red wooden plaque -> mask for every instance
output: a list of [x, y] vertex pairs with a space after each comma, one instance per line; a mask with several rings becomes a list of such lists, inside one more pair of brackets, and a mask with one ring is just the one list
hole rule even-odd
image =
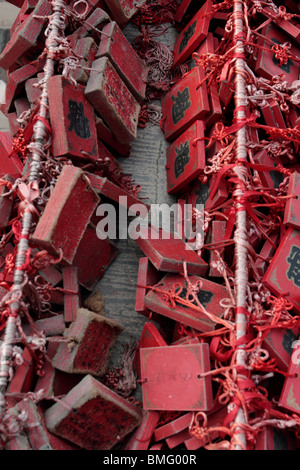
[[43, 367], [43, 375], [38, 377], [34, 390], [34, 393], [39, 393], [42, 389], [44, 398], [51, 398], [49, 397], [59, 396], [67, 394], [70, 390], [82, 380], [82, 375], [73, 373], [72, 374], [64, 372], [58, 369], [53, 367], [51, 361], [54, 357], [57, 352], [60, 343], [51, 341], [49, 344], [46, 352], [48, 360], [45, 361]]
[[103, 28], [103, 34], [96, 57], [97, 58], [104, 57], [108, 57], [118, 73], [130, 91], [139, 102], [145, 100], [146, 84], [149, 69], [137, 54], [119, 27], [116, 22], [111, 22]]
[[[260, 171], [259, 176], [264, 187], [272, 189], [274, 188], [278, 188], [283, 181], [284, 177], [283, 173], [279, 172], [275, 170], [268, 171]], [[275, 168], [277, 165], [282, 164], [280, 157], [271, 157], [267, 150], [262, 150], [256, 154], [253, 159], [255, 163]]]
[[104, 26], [110, 21], [110, 17], [105, 11], [100, 8], [96, 8], [84, 21], [82, 26], [75, 31], [74, 35], [79, 38], [90, 37], [94, 38], [97, 44], [99, 43], [101, 36], [101, 31]]
[[183, 0], [179, 6], [175, 15], [174, 20], [179, 23], [181, 22], [188, 9], [192, 2], [192, 0]]
[[201, 373], [210, 371], [209, 345], [205, 343], [197, 345], [170, 346], [141, 349], [141, 374], [143, 398], [143, 408], [149, 410], [174, 410], [178, 411], [205, 410], [211, 409], [213, 405], [211, 377], [207, 376], [202, 378]]
[[160, 414], [155, 411], [144, 411], [141, 424], [139, 426], [133, 434], [125, 445], [124, 450], [147, 450], [149, 446], [153, 433], [160, 418]]
[[193, 69], [175, 85], [171, 89], [162, 99], [163, 129], [166, 140], [173, 141], [197, 120], [201, 119], [205, 119], [205, 117], [210, 111], [207, 88], [205, 83], [200, 84], [204, 78], [204, 70], [200, 67]]
[[0, 132], [0, 149], [1, 155], [0, 174], [4, 175], [9, 174], [14, 177], [21, 176], [23, 169], [23, 164], [20, 159], [17, 153], [13, 151], [13, 141], [11, 136], [9, 132]]
[[96, 131], [94, 111], [93, 107], [85, 97], [84, 92], [85, 88], [80, 85], [75, 86], [61, 76], [53, 76], [48, 81], [49, 109], [53, 139], [53, 153], [55, 157], [66, 156], [77, 161], [84, 161], [92, 159], [96, 160], [98, 156], [97, 134]]
[[288, 369], [293, 349], [292, 346], [293, 342], [297, 340], [299, 333], [298, 329], [289, 329], [285, 330], [284, 329], [271, 329], [267, 336], [262, 343], [262, 347], [268, 351], [271, 358], [275, 358], [277, 362], [277, 367], [285, 373]]
[[[183, 273], [183, 262], [186, 262], [187, 272], [191, 274], [195, 274], [204, 275], [207, 269], [207, 263], [191, 249], [188, 246], [178, 235], [158, 229], [154, 226], [149, 227], [141, 227], [138, 233], [137, 244], [158, 271], [177, 272]], [[131, 232], [132, 239], [136, 235]]]
[[80, 242], [73, 261], [73, 265], [77, 267], [78, 271], [78, 281], [80, 285], [91, 291], [103, 276], [106, 270], [116, 257], [119, 251], [117, 246], [111, 241], [108, 238], [104, 239], [99, 238], [96, 228], [91, 223], [87, 228]]
[[187, 412], [189, 413], [185, 413], [179, 417], [155, 429], [153, 437], [154, 437], [155, 441], [159, 441], [173, 435], [178, 433], [188, 428], [192, 420], [193, 416], [193, 412]]
[[162, 273], [158, 271], [152, 264], [148, 258], [149, 257], [141, 257], [139, 261], [138, 277], [137, 284], [136, 294], [135, 311], [146, 316], [148, 316], [150, 312], [144, 305], [144, 300], [145, 296], [148, 291], [145, 286], [151, 286], [157, 283], [162, 277]]
[[[283, 31], [291, 37], [298, 43], [300, 42], [300, 28], [296, 21], [283, 19], [285, 15], [283, 15], [282, 19], [276, 20], [276, 26], [283, 30]], [[267, 17], [268, 18], [273, 18], [274, 16], [274, 11], [266, 6], [262, 8], [261, 13]], [[284, 5], [287, 6], [286, 2]]]
[[288, 189], [288, 195], [293, 197], [288, 199], [285, 206], [284, 216], [283, 223], [288, 226], [292, 227], [299, 230], [300, 228], [300, 173], [294, 172], [290, 177]]
[[45, 411], [45, 420], [48, 430], [76, 444], [80, 447], [89, 450], [109, 450], [116, 444], [121, 441], [140, 424], [142, 418], [141, 413], [136, 407], [89, 375], [86, 375], [82, 381], [57, 403]]
[[[15, 99], [21, 92], [24, 86], [24, 82], [25, 82], [37, 73], [38, 69], [37, 64], [28, 64], [21, 67], [12, 72], [8, 75], [7, 84], [5, 92], [5, 101], [0, 107], [2, 113], [6, 115], [8, 112], [13, 111], [13, 103]], [[37, 89], [39, 92], [40, 94], [40, 89]]]
[[210, 16], [213, 3], [211, 0], [207, 0], [197, 13], [186, 26], [181, 32], [175, 42], [174, 49], [174, 60], [173, 67], [175, 67], [182, 63], [186, 61], [196, 49], [199, 45], [207, 36], [210, 22]]
[[186, 131], [179, 137], [168, 147], [166, 152], [167, 156], [167, 161], [166, 165], [167, 173], [167, 192], [171, 194], [177, 193], [181, 189], [185, 187], [201, 173], [202, 173], [206, 165], [205, 150], [205, 143], [204, 139], [205, 125], [203, 121], [198, 120]]
[[[181, 275], [167, 274], [156, 286], [161, 292], [149, 291], [145, 298], [145, 306], [150, 310], [165, 316], [185, 325], [189, 326], [203, 332], [210, 331], [215, 328], [216, 323], [203, 312], [186, 306], [177, 301], [175, 306], [171, 305], [164, 294], [169, 292], [175, 289], [175, 293], [184, 300], [186, 300], [187, 290], [186, 280]], [[221, 285], [197, 276], [189, 276], [190, 281], [194, 286], [197, 282], [201, 282], [201, 288], [197, 295], [200, 304], [205, 308], [207, 312], [212, 313], [217, 317], [221, 318], [224, 312], [220, 305], [220, 301], [225, 298], [229, 298], [226, 288]]]
[[86, 85], [87, 81], [88, 81], [89, 71], [84, 69], [91, 68], [91, 65], [95, 58], [96, 54], [98, 48], [96, 43], [92, 37], [85, 37], [79, 39], [76, 43], [74, 48], [74, 52], [78, 58], [81, 58], [78, 65], [80, 66], [75, 69], [71, 71], [70, 75], [76, 82], [81, 84]]
[[201, 181], [196, 181], [191, 185], [187, 194], [187, 204], [191, 204], [194, 209], [198, 205], [205, 205], [205, 210], [209, 210], [221, 204], [227, 200], [228, 196], [228, 192], [226, 182], [223, 177], [220, 182], [213, 197], [210, 197], [211, 190], [214, 188], [215, 181], [215, 177], [210, 177], [206, 183], [202, 183]]
[[54, 256], [58, 256], [61, 248], [63, 252], [63, 261], [68, 264], [72, 264], [77, 249], [92, 215], [100, 200], [98, 196], [90, 186], [87, 179], [84, 174], [79, 168], [68, 165], [65, 165], [58, 179], [55, 187], [47, 203], [44, 211], [40, 219], [32, 236], [31, 240], [38, 248], [50, 250]]
[[21, 23], [20, 27], [15, 30], [0, 56], [0, 66], [6, 70], [16, 63], [17, 60], [32, 47], [36, 46], [38, 38], [46, 21], [47, 15], [51, 15], [51, 6], [47, 0], [40, 0], [32, 13]]
[[117, 322], [113, 320], [92, 312], [86, 309], [82, 308], [77, 311], [76, 319], [63, 334], [67, 338], [74, 338], [74, 347], [69, 347], [66, 342], [60, 344], [52, 361], [52, 366], [65, 372], [73, 373], [86, 374], [91, 373], [92, 375], [101, 376], [106, 372], [115, 342], [124, 328]]
[[140, 105], [128, 89], [107, 57], [102, 57], [94, 61], [92, 65], [92, 70], [85, 91], [85, 96], [91, 103], [113, 132], [121, 143], [128, 144], [136, 139], [138, 119], [140, 111]]
[[133, 363], [134, 368], [138, 376], [140, 376], [140, 351], [142, 348], [155, 347], [163, 346], [167, 346], [167, 344], [162, 336], [153, 323], [147, 322], [144, 326], [139, 342], [136, 348], [136, 352]]
[[[275, 75], [284, 75], [284, 79], [291, 85], [293, 81], [298, 80], [300, 66], [298, 61], [292, 59], [288, 59], [287, 63], [280, 66], [280, 61], [276, 59], [275, 54], [271, 51], [259, 48], [257, 58], [255, 69], [256, 74], [267, 79], [271, 79]], [[260, 41], [260, 44], [265, 48], [270, 49], [275, 44], [282, 44], [290, 42], [290, 38], [282, 31], [272, 24], [268, 24], [263, 30], [262, 35], [268, 39]], [[293, 44], [290, 51], [298, 57], [298, 48]], [[269, 43], [271, 39], [272, 43]]]
[[300, 282], [300, 231], [292, 228], [289, 228], [283, 237], [278, 247], [266, 273], [262, 280], [263, 284], [275, 295], [282, 295], [293, 304], [293, 309], [298, 313], [300, 313], [300, 296], [299, 292]]
[[143, 204], [148, 212], [149, 206], [142, 201], [142, 200], [123, 189], [112, 182], [107, 178], [86, 172], [85, 174], [89, 180], [92, 187], [100, 196], [104, 196], [128, 209], [134, 204]]
[[288, 370], [288, 374], [285, 378], [280, 397], [278, 405], [294, 413], [300, 414], [300, 372], [300, 344], [299, 339], [294, 346], [289, 365]]
[[276, 250], [276, 245], [277, 247], [279, 239], [279, 235], [276, 231], [276, 233], [270, 234], [269, 237], [273, 242], [275, 246], [268, 240], [265, 241], [260, 253], [261, 259], [259, 256], [256, 260], [255, 263], [255, 267], [257, 271], [257, 272], [262, 278], [265, 273], [268, 266]]
[[33, 384], [35, 374], [34, 365], [34, 361], [27, 347], [25, 347], [22, 355], [23, 357], [23, 363], [17, 367], [12, 380], [9, 384], [7, 391], [10, 393], [26, 393], [30, 391]]
[[[100, 116], [95, 113], [96, 127], [97, 137], [112, 149], [112, 151], [116, 151], [118, 155], [125, 156], [130, 156], [132, 146], [129, 144], [127, 145], [119, 143], [117, 139], [114, 135], [111, 130], [106, 124]], [[98, 145], [99, 147], [99, 140]]]

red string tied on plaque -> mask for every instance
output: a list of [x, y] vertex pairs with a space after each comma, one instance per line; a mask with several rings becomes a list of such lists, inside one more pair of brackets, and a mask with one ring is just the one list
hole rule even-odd
[[280, 44], [275, 44], [271, 47], [271, 51], [274, 53], [275, 57], [279, 62], [280, 67], [287, 64], [288, 61], [291, 56], [290, 53], [291, 47], [291, 43], [286, 42], [288, 43]]

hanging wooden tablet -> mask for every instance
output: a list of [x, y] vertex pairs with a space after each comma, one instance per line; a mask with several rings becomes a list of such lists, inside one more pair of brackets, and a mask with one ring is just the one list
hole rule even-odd
[[174, 410], [178, 411], [203, 410], [208, 410], [213, 406], [211, 377], [209, 376], [202, 378], [201, 373], [209, 371], [210, 369], [209, 348], [207, 343], [196, 345], [169, 346], [141, 349], [141, 374], [143, 398], [143, 407], [147, 410]]

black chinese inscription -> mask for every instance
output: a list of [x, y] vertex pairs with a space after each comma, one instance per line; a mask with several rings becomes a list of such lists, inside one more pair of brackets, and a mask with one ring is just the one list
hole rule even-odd
[[199, 189], [195, 191], [195, 195], [197, 196], [196, 200], [196, 204], [201, 204], [205, 205], [209, 197], [209, 184], [208, 182], [201, 185]]
[[74, 131], [78, 137], [83, 139], [87, 139], [91, 137], [90, 127], [88, 118], [85, 116], [84, 111], [83, 105], [80, 101], [79, 103], [73, 100], [69, 100], [69, 111], [68, 118], [70, 122], [69, 128], [69, 132]]
[[[213, 292], [200, 289], [198, 293], [197, 294], [198, 299], [201, 305], [205, 308], [210, 304], [214, 295]], [[183, 287], [178, 296], [185, 300], [187, 299], [187, 288]], [[188, 300], [194, 303], [193, 299], [189, 298]], [[175, 292], [179, 292], [179, 288], [175, 291]], [[188, 308], [187, 306], [183, 305], [182, 304], [183, 307]]]
[[281, 183], [282, 183], [284, 178], [282, 173], [275, 170], [271, 170], [269, 173], [272, 180], [274, 184], [274, 188], [278, 188]]
[[188, 43], [195, 32], [197, 21], [194, 21], [194, 23], [188, 27], [186, 31], [184, 31], [182, 40], [179, 47], [179, 54], [181, 54], [183, 50], [187, 47]]
[[184, 118], [186, 110], [191, 106], [190, 96], [190, 92], [188, 87], [186, 87], [182, 92], [178, 91], [177, 96], [172, 96], [172, 101], [174, 101], [174, 103], [172, 107], [172, 118], [174, 125], [178, 124], [180, 120]]
[[292, 350], [293, 350], [292, 346], [293, 342], [297, 339], [297, 336], [290, 330], [286, 330], [284, 335], [283, 337], [282, 346], [285, 351], [290, 355], [292, 354]]
[[287, 261], [290, 265], [289, 270], [288, 268], [287, 275], [288, 279], [293, 280], [294, 284], [298, 287], [300, 287], [300, 248], [297, 246], [293, 245], [288, 256]]
[[190, 160], [190, 153], [189, 155], [190, 150], [189, 141], [186, 141], [184, 145], [181, 143], [179, 148], [176, 147], [175, 150], [176, 153], [174, 170], [175, 176], [177, 179], [184, 171], [184, 169]]
[[[291, 66], [294, 66], [294, 62], [289, 58], [285, 64], [280, 65], [280, 60], [275, 57], [275, 54], [273, 54], [273, 58], [272, 59], [273, 63], [286, 73], [289, 74], [290, 74], [291, 70]], [[277, 44], [281, 44], [281, 42], [275, 38], [271, 38], [272, 41]]]

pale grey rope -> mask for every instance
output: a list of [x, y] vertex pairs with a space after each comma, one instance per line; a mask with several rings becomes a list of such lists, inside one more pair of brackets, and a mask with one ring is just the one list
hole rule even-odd
[[[248, 273], [247, 261], [248, 257], [247, 242], [248, 238], [247, 229], [247, 214], [245, 210], [238, 210], [236, 213], [236, 229], [234, 234], [236, 267], [235, 274], [236, 307], [246, 308]], [[238, 111], [236, 117], [238, 119], [245, 119], [246, 117], [244, 110], [246, 105], [246, 85], [244, 77], [238, 70], [242, 71], [245, 70], [245, 63], [243, 58], [237, 58], [235, 64], [235, 107], [245, 107]], [[240, 450], [247, 445], [245, 432], [242, 427], [237, 426], [246, 424], [246, 417], [241, 406], [238, 410], [235, 421], [236, 426], [232, 444], [235, 450]], [[234, 0], [234, 12], [233, 16], [234, 28], [234, 35], [244, 32], [244, 23], [243, 18], [244, 14], [243, 5], [243, 0]], [[236, 133], [236, 156], [239, 160], [246, 161], [247, 157], [246, 140], [246, 125]], [[236, 332], [236, 342], [247, 333], [247, 316], [242, 313], [237, 313], [235, 318]], [[245, 350], [241, 344], [236, 352], [236, 364], [245, 368], [247, 355]], [[244, 54], [244, 46], [243, 41], [238, 40], [236, 52]], [[243, 195], [242, 189], [237, 186], [233, 194], [234, 199]], [[240, 179], [245, 175], [238, 173], [242, 169], [237, 167], [236, 170]], [[241, 208], [241, 204], [237, 204], [237, 209]], [[245, 377], [238, 376], [240, 379]]]
[[[10, 305], [11, 312], [15, 315], [8, 317], [5, 332], [4, 340], [2, 346], [2, 350], [0, 366], [0, 419], [3, 419], [5, 412], [5, 399], [4, 395], [7, 388], [10, 368], [12, 358], [14, 341], [17, 330], [17, 322], [21, 306], [22, 294], [22, 290], [26, 276], [22, 269], [16, 269], [14, 273], [14, 283], [11, 289], [5, 297], [5, 301]], [[37, 116], [47, 120], [48, 114], [48, 95], [47, 86], [48, 80], [54, 73], [55, 58], [65, 27], [65, 16], [63, 15], [65, 4], [63, 0], [51, 0], [53, 13], [50, 17], [48, 27], [45, 32], [46, 39], [45, 44], [47, 52], [47, 58], [44, 70], [44, 82], [41, 95], [39, 111]], [[28, 145], [30, 162], [30, 168], [28, 180], [29, 185], [38, 181], [41, 160], [45, 157], [44, 150], [45, 141], [49, 140], [46, 126], [42, 121], [38, 120], [34, 126], [32, 142]], [[19, 242], [18, 247], [15, 266], [20, 268], [25, 261], [25, 256], [29, 245], [27, 237], [30, 235], [32, 224], [32, 212], [24, 210], [21, 233], [22, 237]]]

